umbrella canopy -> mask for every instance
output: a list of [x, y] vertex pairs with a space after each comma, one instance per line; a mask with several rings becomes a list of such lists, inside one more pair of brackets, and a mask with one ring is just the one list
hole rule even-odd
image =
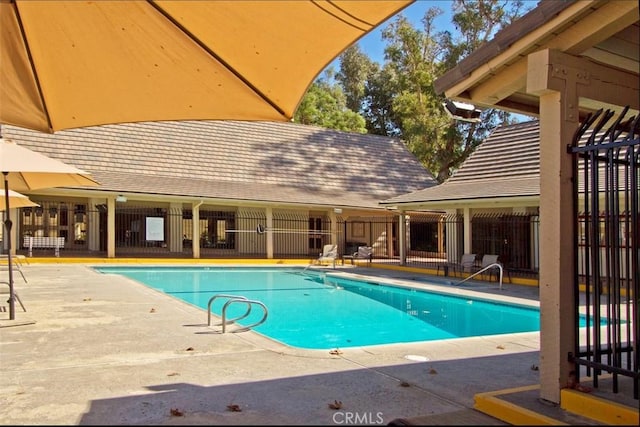
[[95, 186], [100, 184], [93, 180], [87, 172], [74, 167], [26, 148], [0, 137], [0, 170], [8, 184], [8, 188], [15, 191], [25, 191], [42, 188], [59, 187]]
[[[32, 207], [39, 206], [38, 204], [30, 200], [27, 196], [12, 190], [8, 190], [8, 196], [10, 209], [11, 208]], [[0, 211], [5, 211], [6, 204], [4, 196], [0, 200]]]
[[[95, 181], [85, 172], [79, 169], [43, 155], [11, 142], [6, 141], [0, 137], [0, 168], [4, 181], [4, 210], [8, 211], [11, 207], [11, 189], [23, 191], [40, 188], [82, 186], [96, 186], [100, 184]], [[11, 252], [12, 248], [11, 239], [12, 222], [9, 215], [5, 215], [5, 237], [6, 241], [9, 282], [9, 310], [10, 320], [15, 320], [15, 296]]]
[[301, 99], [316, 76], [345, 49], [415, 0], [262, 0], [252, 1], [194, 0], [70, 1], [0, 0], [0, 122], [46, 132], [111, 123], [166, 120], [215, 119], [290, 121]]

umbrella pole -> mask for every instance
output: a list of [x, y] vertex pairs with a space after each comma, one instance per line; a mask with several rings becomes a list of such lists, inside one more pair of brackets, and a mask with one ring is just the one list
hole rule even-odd
[[7, 258], [9, 282], [9, 310], [10, 320], [15, 320], [15, 296], [12, 266], [11, 243], [11, 239], [12, 223], [10, 219], [9, 204], [9, 195], [8, 180], [7, 178], [8, 172], [3, 172], [4, 177], [5, 199], [5, 219], [4, 223], [5, 227], [5, 236], [7, 244]]

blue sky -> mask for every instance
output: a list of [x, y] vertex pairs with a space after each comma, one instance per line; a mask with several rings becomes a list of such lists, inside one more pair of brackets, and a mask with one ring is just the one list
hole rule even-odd
[[[417, 28], [422, 30], [423, 26], [421, 21], [424, 16], [426, 11], [431, 7], [439, 7], [444, 12], [435, 21], [436, 28], [437, 32], [448, 28], [452, 29], [451, 20], [452, 15], [451, 10], [452, 0], [418, 0], [399, 13], [404, 16]], [[359, 46], [372, 60], [382, 63], [384, 59], [384, 46], [381, 36], [381, 30], [396, 18], [394, 17], [382, 24], [359, 41]]]

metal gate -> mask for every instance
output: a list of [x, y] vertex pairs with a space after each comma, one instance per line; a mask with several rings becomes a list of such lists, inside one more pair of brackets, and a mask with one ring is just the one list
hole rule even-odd
[[[576, 257], [575, 292], [578, 296], [584, 286], [586, 310], [586, 334], [580, 335], [580, 321], [576, 322], [576, 345], [573, 360], [578, 374], [581, 365], [586, 367], [588, 376], [593, 378], [593, 386], [598, 388], [598, 378], [605, 372], [611, 374], [614, 394], [618, 392], [620, 376], [633, 378], [633, 398], [638, 399], [640, 357], [638, 352], [640, 276], [640, 219], [639, 215], [640, 183], [640, 123], [638, 117], [624, 118], [629, 108], [625, 108], [618, 118], [606, 127], [615, 114], [611, 111], [600, 111], [587, 117], [576, 133], [570, 150], [574, 159], [574, 213], [576, 218], [575, 249]], [[579, 319], [579, 302], [576, 300], [576, 319]]]

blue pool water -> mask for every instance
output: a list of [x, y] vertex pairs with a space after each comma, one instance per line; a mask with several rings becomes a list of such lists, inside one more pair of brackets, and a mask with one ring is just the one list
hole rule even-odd
[[[318, 272], [306, 273], [300, 268], [180, 267], [95, 267], [98, 272], [122, 275], [206, 310], [211, 297], [217, 294], [241, 296], [262, 302], [268, 309], [267, 321], [253, 329], [259, 333], [290, 346], [311, 349], [326, 349], [447, 339], [452, 338], [539, 331], [539, 311], [534, 308], [453, 296], [394, 286], [383, 285], [338, 277]], [[244, 304], [231, 304], [227, 310], [227, 319], [242, 316], [248, 307]], [[263, 317], [263, 311], [258, 307], [246, 318], [238, 321], [239, 326], [251, 324]], [[215, 298], [211, 311], [219, 317], [227, 298]]]

